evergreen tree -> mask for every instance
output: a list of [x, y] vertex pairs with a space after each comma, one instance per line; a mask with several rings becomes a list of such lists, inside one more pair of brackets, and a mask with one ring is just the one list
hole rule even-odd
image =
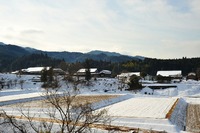
[[197, 68], [196, 73], [198, 81], [199, 79], [200, 81], [200, 68]]
[[127, 84], [130, 86], [129, 90], [137, 90], [142, 88], [142, 86], [139, 82], [140, 78], [138, 76], [134, 75], [130, 77], [130, 82]]
[[86, 69], [86, 73], [85, 78], [88, 82], [91, 78], [91, 74], [90, 69]]
[[85, 61], [85, 70], [86, 68], [85, 75], [85, 80], [89, 81], [91, 78], [90, 65], [90, 61], [91, 60], [87, 59]]
[[52, 66], [47, 72], [48, 78], [49, 83], [52, 83], [54, 79], [53, 78], [54, 75], [53, 68]]
[[43, 82], [45, 84], [47, 81], [47, 72], [48, 74], [46, 67], [41, 71], [41, 82]]

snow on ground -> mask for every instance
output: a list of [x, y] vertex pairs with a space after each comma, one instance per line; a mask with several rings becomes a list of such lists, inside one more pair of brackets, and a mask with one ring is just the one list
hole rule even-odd
[[184, 130], [186, 126], [186, 116], [185, 118], [187, 110], [187, 105], [188, 105], [186, 101], [184, 99], [180, 98], [174, 110], [171, 115], [170, 120], [172, 123], [178, 127], [180, 128], [178, 129]]
[[186, 97], [184, 98], [187, 103], [192, 104], [200, 104], [200, 97], [194, 98], [196, 97]]
[[167, 119], [163, 119], [147, 118], [127, 118], [121, 117], [116, 118], [114, 117], [112, 121], [112, 125], [118, 126], [122, 126], [135, 128], [146, 129], [150, 130], [163, 131], [171, 133], [176, 133], [181, 131]]
[[154, 95], [169, 96], [177, 96], [181, 97], [192, 96], [200, 96], [200, 81], [193, 81], [189, 80], [191, 81], [184, 81], [180, 83], [172, 84], [178, 87], [174, 88], [175, 87], [171, 87], [173, 88], [161, 89], [154, 90]]
[[107, 108], [110, 116], [127, 117], [146, 118], [165, 118], [167, 113], [168, 113], [174, 103], [177, 99], [178, 98], [155, 98], [139, 97], [135, 97], [137, 98], [133, 98], [116, 103], [116, 104], [105, 107], [106, 110]]
[[[79, 90], [81, 95], [109, 95], [116, 94], [121, 95], [119, 98], [115, 98], [110, 100], [98, 102], [93, 106], [98, 109], [104, 107], [110, 110], [108, 112], [113, 118], [112, 124], [115, 125], [143, 128], [150, 129], [155, 129], [160, 131], [164, 130], [170, 132], [179, 132], [179, 128], [183, 130], [184, 121], [181, 121], [186, 118], [181, 110], [185, 110], [186, 103], [191, 103], [200, 104], [200, 81], [192, 81], [194, 80], [183, 81], [180, 83], [174, 83], [169, 85], [174, 86], [178, 86], [164, 89], [157, 89], [153, 91], [153, 95], [144, 95], [144, 93], [138, 92], [137, 94], [130, 92], [124, 91], [128, 86], [118, 82], [118, 79], [114, 78], [97, 78], [97, 80], [93, 80], [90, 82], [90, 86], [88, 86], [83, 83], [78, 85], [77, 87]], [[3, 89], [0, 90], [0, 106], [7, 104], [11, 104], [19, 102], [23, 102], [33, 100], [39, 100], [41, 95], [45, 90], [41, 88], [41, 82], [32, 82], [39, 79], [39, 75], [23, 75], [19, 77], [14, 74], [0, 74], [0, 81], [4, 81], [6, 84]], [[168, 112], [177, 98], [182, 98], [176, 107], [174, 111], [170, 120], [164, 118], [167, 112]], [[60, 83], [61, 87], [60, 90], [64, 91], [69, 90], [73, 88], [73, 84], [67, 82], [62, 80]], [[154, 82], [151, 82], [153, 86], [160, 85]], [[180, 120], [178, 122], [176, 119], [179, 113]], [[20, 84], [21, 79], [24, 81], [22, 87]], [[118, 89], [122, 87], [122, 91]], [[6, 108], [8, 111], [12, 109]], [[177, 126], [173, 125], [176, 124]]]

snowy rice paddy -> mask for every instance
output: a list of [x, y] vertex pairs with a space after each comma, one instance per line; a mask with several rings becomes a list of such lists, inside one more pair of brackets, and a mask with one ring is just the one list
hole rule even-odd
[[172, 107], [175, 102], [176, 102], [177, 98], [153, 98], [135, 97], [137, 98], [133, 98], [108, 106], [104, 108], [108, 110], [110, 116], [124, 117], [128, 117], [145, 118], [156, 118], [165, 119], [166, 117], [166, 115]]
[[[188, 104], [196, 104], [200, 105], [200, 81], [196, 81], [190, 80], [186, 81], [184, 80], [180, 83], [172, 83], [171, 85], [178, 87], [174, 87], [163, 89], [157, 89], [152, 92], [146, 94], [152, 94], [150, 95], [145, 95], [141, 92], [129, 92], [124, 90], [128, 87], [125, 85], [122, 91], [117, 88], [123, 85], [115, 78], [97, 78], [97, 80], [91, 81], [91, 86], [86, 86], [80, 83], [77, 87], [80, 91], [80, 95], [85, 96], [94, 96], [113, 95], [118, 95], [118, 97], [114, 97], [108, 100], [99, 101], [93, 105], [97, 109], [108, 109], [109, 115], [113, 118], [112, 125], [136, 128], [155, 130], [159, 131], [176, 132], [181, 132], [185, 127], [186, 112]], [[14, 115], [17, 115], [15, 108], [2, 105], [15, 104], [21, 102], [28, 102], [41, 99], [41, 95], [46, 91], [40, 87], [42, 83], [38, 82], [33, 82], [33, 79], [37, 79], [39, 77], [35, 75], [22, 75], [20, 78], [13, 74], [0, 74], [0, 79], [4, 79], [5, 83], [12, 83], [12, 84], [3, 88], [0, 92], [0, 109], [4, 109], [8, 113], [14, 113]], [[73, 87], [73, 85], [65, 81], [61, 80], [61, 91], [70, 91]], [[166, 116], [178, 98], [179, 100], [170, 118], [171, 119], [166, 119]], [[21, 89], [20, 80], [24, 80], [23, 89]], [[36, 108], [31, 111], [37, 113], [41, 108]], [[154, 86], [159, 85], [153, 82], [148, 84]]]

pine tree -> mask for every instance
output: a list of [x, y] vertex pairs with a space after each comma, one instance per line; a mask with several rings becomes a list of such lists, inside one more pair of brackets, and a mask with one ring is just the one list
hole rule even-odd
[[130, 82], [127, 84], [130, 86], [129, 90], [137, 90], [142, 88], [142, 86], [139, 82], [140, 78], [138, 76], [134, 75], [130, 77]]
[[89, 81], [91, 78], [90, 65], [90, 61], [91, 60], [87, 59], [85, 61], [85, 69], [86, 67], [85, 76], [85, 80]]
[[47, 71], [46, 66], [41, 72], [41, 82], [44, 82], [44, 85], [47, 81]]

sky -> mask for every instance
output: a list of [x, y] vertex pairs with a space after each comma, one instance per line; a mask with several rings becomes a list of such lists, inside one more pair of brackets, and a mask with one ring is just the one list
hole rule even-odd
[[7, 44], [14, 44], [25, 47], [30, 47], [42, 50], [51, 51], [88, 52], [94, 50], [100, 50], [114, 52], [118, 52], [122, 54], [135, 56], [137, 55], [154, 58], [164, 58], [162, 59], [189, 57], [200, 57], [200, 0], [0, 0], [0, 42], [3, 42]]

